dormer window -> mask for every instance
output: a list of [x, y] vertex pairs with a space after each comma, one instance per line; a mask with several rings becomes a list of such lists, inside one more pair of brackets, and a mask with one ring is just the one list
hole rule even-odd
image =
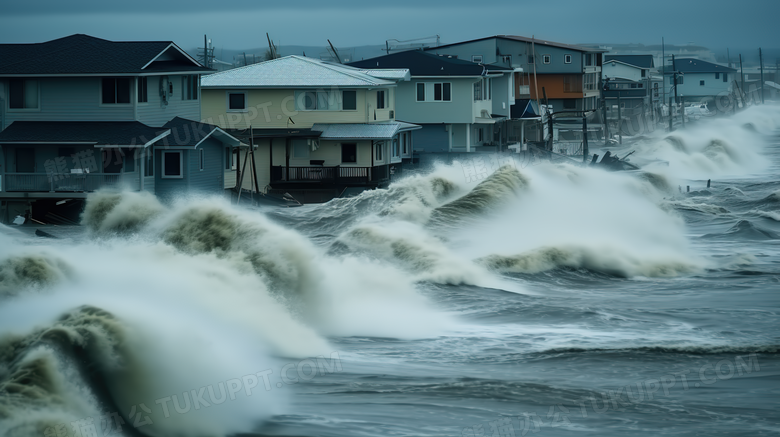
[[130, 96], [131, 92], [130, 78], [102, 78], [102, 104], [130, 104], [131, 100]]
[[13, 79], [9, 81], [9, 109], [37, 109], [39, 106], [39, 84], [37, 80]]

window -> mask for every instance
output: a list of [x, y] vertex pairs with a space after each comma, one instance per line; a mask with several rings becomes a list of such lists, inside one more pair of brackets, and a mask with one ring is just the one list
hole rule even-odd
[[535, 63], [535, 59], [533, 54], [529, 54], [528, 57], [528, 64], [533, 64]]
[[395, 157], [399, 157], [400, 155], [400, 148], [398, 138], [394, 138], [393, 140], [392, 147], [392, 156]]
[[630, 87], [633, 89], [637, 88], [637, 84], [636, 83], [632, 83], [631, 85], [630, 83]]
[[35, 149], [31, 148], [16, 148], [15, 154], [16, 162], [16, 172], [21, 173], [31, 173], [35, 172]]
[[623, 109], [625, 109], [626, 105], [625, 107], [625, 102], [621, 102], [620, 104], [620, 108]]
[[232, 167], [232, 158], [233, 156], [231, 148], [226, 148], [225, 151], [225, 170], [230, 170]]
[[597, 74], [595, 73], [586, 73], [584, 76], [584, 82], [583, 86], [584, 90], [588, 91], [592, 91], [596, 90], [596, 78]]
[[357, 106], [356, 97], [356, 91], [342, 91], [334, 90], [326, 91], [295, 91], [295, 110], [300, 111], [306, 111], [323, 110], [327, 111], [350, 110], [356, 110]]
[[357, 108], [356, 95], [356, 91], [342, 91], [342, 110], [356, 110]]
[[383, 160], [382, 154], [384, 142], [379, 142], [375, 144], [375, 161], [379, 161]]
[[567, 64], [571, 64], [572, 62], [572, 56], [569, 54], [565, 54], [564, 57], [564, 63]]
[[582, 76], [572, 75], [565, 75], [563, 78], [563, 91], [566, 93], [578, 93], [582, 92]]
[[566, 109], [576, 109], [576, 99], [563, 99], [563, 108]]
[[482, 100], [482, 93], [483, 95], [482, 88], [482, 80], [480, 80], [474, 83], [474, 101], [478, 101]]
[[715, 74], [715, 79], [719, 79], [720, 78], [720, 74], [721, 73], [717, 72]]
[[102, 78], [102, 104], [127, 104], [131, 103], [130, 98], [131, 93], [130, 78]]
[[9, 82], [9, 108], [14, 109], [37, 109], [39, 106], [39, 84], [37, 80], [11, 79]]
[[472, 58], [472, 62], [477, 63], [482, 63], [483, 61], [483, 59], [482, 55], [473, 55]]
[[442, 99], [443, 94], [442, 89], [442, 84], [440, 83], [435, 83], [434, 86], [434, 100], [437, 101], [441, 101]]
[[377, 104], [376, 108], [378, 109], [382, 109], [386, 108], [385, 93], [384, 89], [379, 91], [377, 91]]
[[182, 100], [198, 100], [198, 75], [187, 75], [182, 77]]
[[164, 178], [183, 178], [182, 151], [162, 151], [162, 167], [163, 171], [161, 177]]
[[486, 79], [487, 85], [487, 97], [488, 99], [492, 99], [492, 79]]
[[585, 54], [585, 66], [593, 66], [593, 55], [591, 54]]
[[417, 83], [416, 86], [416, 101], [425, 101], [425, 83]]
[[205, 150], [203, 149], [199, 149], [199, 170], [202, 171], [205, 169]]
[[551, 55], [546, 54], [544, 55], [543, 56], [543, 63], [546, 64], [550, 64], [551, 62]]
[[700, 86], [704, 86], [705, 85], [705, 81], [704, 80], [700, 80]]
[[451, 93], [451, 83], [446, 82], [444, 83], [418, 83], [416, 86], [416, 101], [426, 101], [431, 102], [436, 101], [441, 102], [443, 101], [447, 102], [451, 101], [452, 96]]
[[152, 149], [147, 149], [144, 153], [145, 165], [144, 172], [144, 176], [150, 177], [154, 175], [154, 153]]
[[409, 135], [408, 133], [404, 133], [403, 135], [402, 133], [402, 141], [403, 147], [402, 145], [403, 154], [408, 154], [408, 143]]
[[444, 83], [442, 84], [443, 88], [443, 101], [451, 101], [451, 83]]
[[357, 159], [356, 155], [357, 145], [356, 143], [341, 143], [341, 163], [357, 163]]
[[309, 155], [310, 148], [307, 140], [303, 139], [296, 139], [292, 141], [293, 150], [292, 157], [296, 159], [308, 159]]
[[137, 103], [148, 103], [148, 77], [139, 77], [137, 81]]
[[729, 74], [725, 73], [723, 75], [723, 82], [728, 82], [728, 75]]
[[641, 77], [644, 78], [646, 77], [647, 70], [642, 69], [641, 72]]
[[477, 138], [478, 142], [482, 142], [484, 141], [484, 137], [483, 128], [478, 128], [477, 131]]
[[228, 111], [241, 111], [246, 110], [246, 93], [228, 93]]

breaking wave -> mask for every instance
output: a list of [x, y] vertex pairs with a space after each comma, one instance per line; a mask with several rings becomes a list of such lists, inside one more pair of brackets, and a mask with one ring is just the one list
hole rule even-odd
[[639, 276], [652, 277], [672, 277], [695, 272], [701, 270], [701, 266], [695, 264], [686, 259], [646, 259], [608, 247], [575, 247], [544, 247], [514, 256], [491, 255], [478, 260], [481, 264], [494, 271], [505, 273], [526, 273], [531, 274], [560, 268], [583, 269], [626, 278]]

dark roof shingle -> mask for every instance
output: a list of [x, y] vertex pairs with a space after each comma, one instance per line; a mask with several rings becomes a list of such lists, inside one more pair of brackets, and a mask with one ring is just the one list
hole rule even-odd
[[[97, 74], [123, 74], [148, 72], [142, 68], [173, 43], [169, 41], [151, 41], [115, 42], [80, 34], [70, 36], [42, 43], [26, 44], [0, 44], [0, 75]], [[161, 68], [165, 71], [181, 71], [204, 72], [212, 71], [181, 55], [181, 60], [171, 62], [167, 61], [153, 64], [156, 72]]]
[[400, 68], [409, 69], [411, 76], [480, 76], [487, 72], [506, 71], [513, 71], [508, 68], [492, 65], [484, 65], [443, 55], [438, 55], [417, 50], [411, 50], [382, 56], [346, 64], [353, 67], [365, 69]]
[[75, 143], [93, 144], [99, 146], [119, 145], [140, 147], [165, 132], [167, 129], [151, 127], [137, 121], [107, 121], [15, 121], [0, 133], [0, 143], [17, 143], [48, 143], [52, 144]]
[[639, 68], [646, 69], [654, 68], [654, 60], [652, 55], [605, 55], [604, 63], [614, 60], [615, 61], [620, 62], [634, 66]]

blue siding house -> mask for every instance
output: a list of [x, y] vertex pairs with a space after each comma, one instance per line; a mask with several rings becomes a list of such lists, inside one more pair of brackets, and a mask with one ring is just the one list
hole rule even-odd
[[[157, 192], [168, 196], [178, 184], [178, 188], [218, 192], [225, 188], [225, 148], [237, 147], [238, 141], [213, 126], [199, 124], [190, 120], [200, 120], [200, 75], [209, 71], [171, 41], [115, 42], [78, 34], [47, 42], [32, 44], [0, 44], [0, 59], [13, 61], [0, 63], [0, 222], [9, 223], [17, 214], [45, 222], [54, 222], [65, 217], [76, 218], [87, 193], [104, 188]], [[167, 146], [183, 156], [177, 177], [167, 177], [159, 149]], [[183, 130], [191, 131], [197, 127], [200, 142], [184, 141]], [[208, 162], [198, 162], [198, 150], [203, 150]], [[220, 173], [219, 177], [207, 178], [205, 173]], [[205, 187], [206, 180], [212, 182], [214, 187]], [[181, 138], [168, 138], [173, 134], [179, 134]], [[197, 172], [189, 170], [195, 164]]]

